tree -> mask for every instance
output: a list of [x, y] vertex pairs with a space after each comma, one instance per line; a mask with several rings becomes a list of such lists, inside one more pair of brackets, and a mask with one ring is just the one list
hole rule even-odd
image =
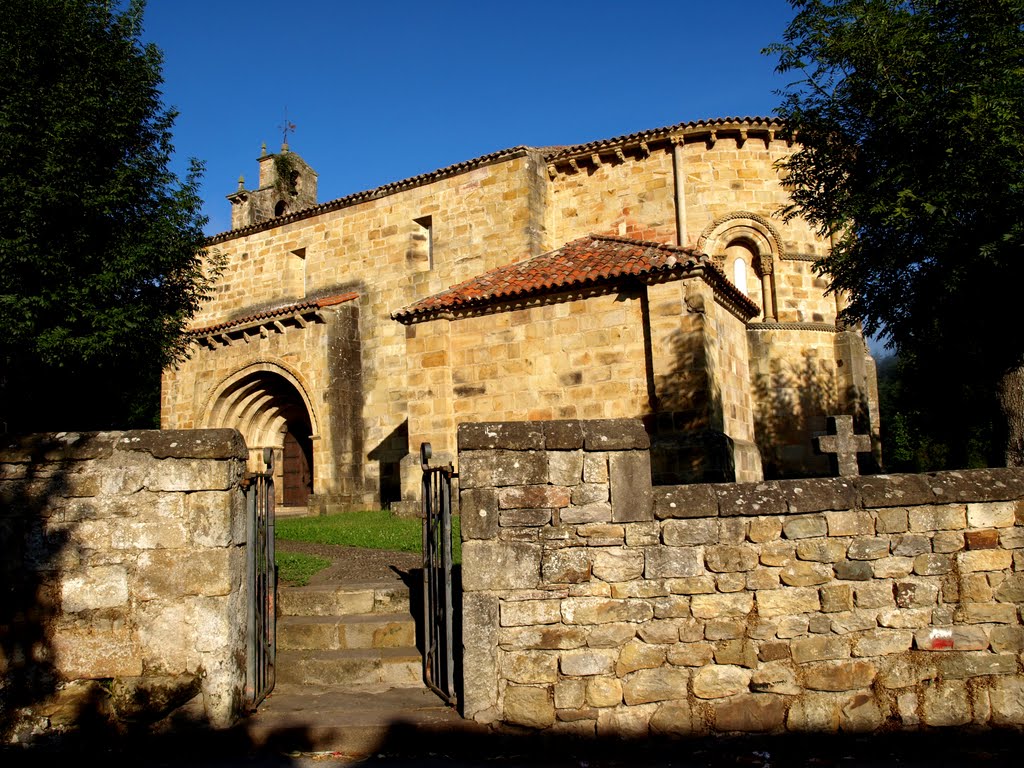
[[153, 426], [161, 369], [186, 355], [185, 325], [207, 293], [213, 275], [203, 272], [203, 225], [198, 188], [201, 167], [196, 161], [182, 182], [169, 169], [174, 111], [162, 106], [161, 52], [140, 40], [144, 2], [134, 0], [120, 13], [111, 0], [21, 0], [3, 4], [0, 30], [0, 188], [0, 431]]
[[784, 91], [780, 113], [800, 145], [782, 169], [793, 200], [785, 215], [802, 215], [834, 243], [830, 253], [815, 265], [849, 301], [845, 318], [862, 322], [867, 333], [880, 335], [918, 379], [914, 392], [944, 413], [953, 443], [990, 422], [1001, 436], [994, 441], [999, 461], [1024, 466], [1024, 334], [1018, 333], [1024, 255], [1024, 0], [789, 0], [796, 12], [781, 41], [765, 51], [778, 56], [778, 71], [799, 76]]

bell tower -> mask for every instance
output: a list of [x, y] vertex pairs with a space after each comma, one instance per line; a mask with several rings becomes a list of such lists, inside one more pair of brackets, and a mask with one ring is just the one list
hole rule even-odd
[[246, 189], [244, 177], [239, 177], [238, 190], [226, 197], [232, 204], [232, 229], [237, 229], [286, 215], [317, 204], [317, 174], [300, 156], [289, 149], [287, 142], [283, 142], [280, 152], [276, 154], [268, 154], [264, 143], [259, 159], [259, 175], [258, 188], [251, 190]]

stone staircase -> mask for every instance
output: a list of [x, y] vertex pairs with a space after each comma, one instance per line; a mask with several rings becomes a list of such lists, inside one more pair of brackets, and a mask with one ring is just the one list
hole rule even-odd
[[330, 584], [280, 588], [278, 598], [276, 686], [271, 694], [246, 721], [249, 737], [255, 746], [302, 752], [335, 752], [355, 756], [373, 754], [396, 738], [396, 728], [428, 732], [472, 730], [472, 726], [424, 685], [418, 628], [407, 585], [397, 581], [388, 583]]

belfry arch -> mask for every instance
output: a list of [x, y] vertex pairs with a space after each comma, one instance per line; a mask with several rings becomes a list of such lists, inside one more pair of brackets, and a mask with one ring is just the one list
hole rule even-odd
[[263, 449], [272, 448], [274, 453], [276, 503], [285, 506], [305, 506], [319, 485], [316, 465], [314, 461], [314, 441], [318, 439], [317, 421], [304, 387], [292, 373], [277, 364], [261, 363], [238, 372], [222, 382], [210, 398], [204, 422], [209, 428], [235, 428], [242, 434], [249, 450], [250, 470], [261, 469]]
[[731, 281], [738, 284], [736, 272], [743, 267], [747, 269], [748, 281], [741, 289], [762, 306], [762, 322], [776, 322], [778, 316], [774, 273], [776, 261], [783, 256], [780, 236], [773, 225], [761, 216], [747, 212], [735, 212], [719, 219], [706, 228], [697, 241], [697, 248], [711, 256]]

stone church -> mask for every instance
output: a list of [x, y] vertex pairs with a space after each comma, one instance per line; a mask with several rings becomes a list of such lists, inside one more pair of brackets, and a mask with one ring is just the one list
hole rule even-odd
[[410, 505], [419, 498], [419, 445], [430, 441], [436, 462], [453, 459], [458, 423], [476, 421], [641, 418], [651, 436], [654, 483], [743, 481], [828, 473], [827, 459], [815, 453], [813, 437], [825, 430], [826, 414], [853, 414], [859, 431], [878, 437], [875, 367], [859, 330], [836, 323], [842, 300], [811, 267], [828, 247], [806, 222], [777, 216], [787, 199], [776, 164], [794, 150], [774, 118], [726, 118], [680, 124], [572, 146], [512, 148], [327, 202], [318, 202], [316, 171], [288, 147], [259, 157], [259, 184], [230, 193], [232, 230], [209, 238], [207, 252], [223, 266], [214, 294], [192, 323], [192, 357], [163, 375], [162, 423], [165, 428], [234, 427], [244, 434], [255, 464], [266, 446], [274, 449], [279, 503], [325, 511]]

